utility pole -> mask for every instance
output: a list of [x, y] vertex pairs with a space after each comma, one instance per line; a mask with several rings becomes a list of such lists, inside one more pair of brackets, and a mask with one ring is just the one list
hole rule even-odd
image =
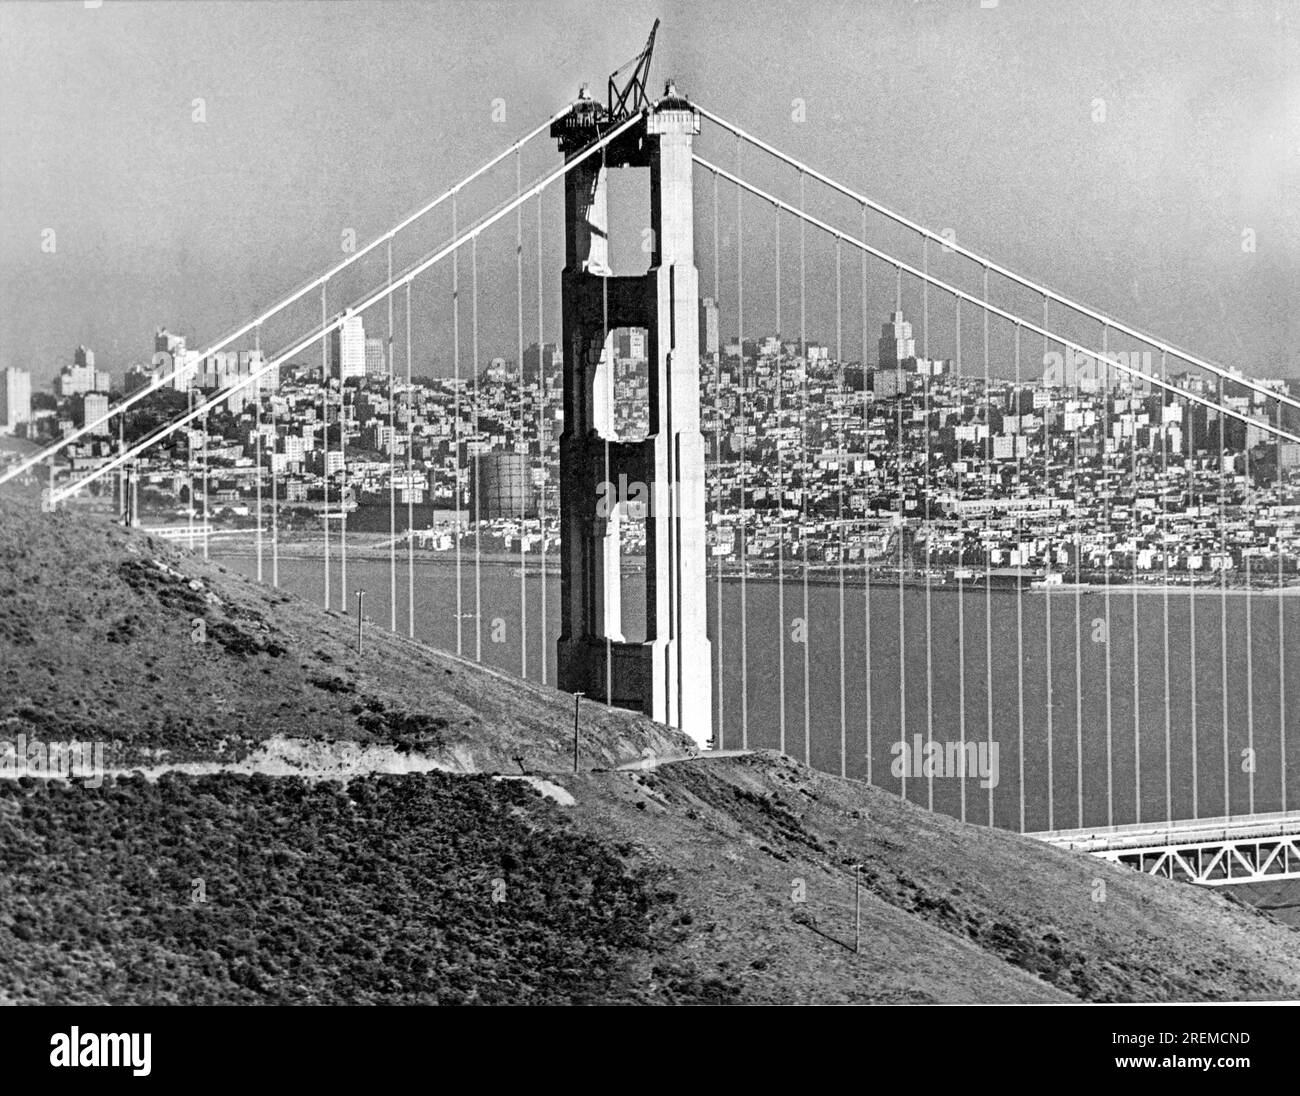
[[855, 921], [854, 950], [855, 954], [860, 953], [860, 878], [861, 864], [855, 865]]
[[573, 770], [575, 774], [579, 771], [579, 714], [580, 700], [586, 693], [579, 691], [574, 693], [574, 728], [573, 751]]
[[356, 592], [357, 604], [357, 647], [358, 655], [362, 653], [363, 640], [362, 639], [364, 589], [358, 589]]
[[[192, 426], [187, 426], [187, 480], [189, 497], [188, 536], [188, 546], [190, 551], [194, 551], [194, 521], [195, 499], [194, 464], [194, 442]], [[187, 390], [187, 400], [188, 412], [192, 417], [193, 411], [193, 389], [192, 384]]]
[[[117, 477], [117, 491], [116, 500], [118, 504], [118, 517], [126, 527], [130, 527], [129, 513], [128, 486], [128, 469], [126, 465], [118, 468]], [[125, 452], [124, 435], [124, 425], [125, 415], [118, 415], [118, 453]]]

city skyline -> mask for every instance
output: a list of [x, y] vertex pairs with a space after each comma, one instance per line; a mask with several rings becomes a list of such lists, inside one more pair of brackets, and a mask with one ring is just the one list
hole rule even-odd
[[[862, 370], [813, 343], [801, 348], [767, 333], [746, 339], [743, 366], [732, 341], [715, 357], [702, 348], [700, 382], [709, 498], [711, 559], [727, 566], [793, 564], [806, 541], [819, 568], [841, 561], [932, 571], [1011, 567], [1100, 578], [1105, 571], [1155, 581], [1251, 571], [1268, 586], [1296, 572], [1294, 521], [1286, 519], [1300, 445], [1270, 442], [1263, 394], [1225, 395], [1238, 418], [1222, 418], [1187, 398], [1079, 367], [1009, 380], [955, 372], [951, 358], [919, 358], [904, 313], [883, 316], [877, 366]], [[204, 470], [204, 515], [219, 522], [247, 520], [255, 482], [278, 480], [281, 505], [387, 510], [390, 487], [400, 503], [439, 507], [459, 526], [473, 493], [471, 469], [481, 459], [526, 452], [526, 478], [554, 522], [562, 357], [548, 343], [539, 375], [537, 345], [525, 348], [524, 370], [497, 356], [463, 372], [459, 389], [446, 378], [426, 377], [410, 389], [399, 372], [390, 392], [386, 372], [348, 377], [344, 435], [339, 435], [337, 352], [330, 359], [330, 395], [325, 395], [318, 361], [292, 362], [283, 387], [264, 388], [260, 413], [247, 389], [215, 407], [211, 434], [198, 425], [138, 467], [150, 510], [165, 521], [169, 492], [186, 507], [194, 501], [179, 488], [185, 467], [193, 490], [196, 448]], [[619, 441], [637, 441], [647, 432], [647, 342], [637, 328], [616, 328], [608, 341], [616, 363], [613, 424]], [[71, 392], [61, 415], [44, 407], [26, 429], [45, 441], [51, 430], [90, 421], [104, 394]], [[195, 363], [183, 382], [216, 397], [242, 375]], [[104, 431], [73, 448], [73, 469], [91, 470], [114, 451]], [[1173, 379], [1190, 396], [1214, 395], [1214, 387], [1188, 373]], [[541, 524], [530, 534], [506, 521], [513, 537], [555, 539], [559, 530]], [[455, 544], [434, 520], [425, 531], [444, 552]], [[156, 343], [184, 354], [183, 338], [160, 330]], [[623, 548], [643, 552], [643, 534], [633, 522]], [[78, 360], [94, 364], [93, 352], [81, 346]], [[846, 515], [853, 531], [836, 532]]]

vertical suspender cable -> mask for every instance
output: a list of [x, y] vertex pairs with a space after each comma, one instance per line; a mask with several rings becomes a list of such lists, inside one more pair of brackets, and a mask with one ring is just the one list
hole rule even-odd
[[322, 411], [321, 444], [323, 499], [323, 516], [324, 602], [326, 610], [331, 607], [330, 573], [329, 494], [328, 465], [328, 431], [330, 371], [328, 362], [329, 336], [324, 332], [328, 322], [326, 295], [327, 283], [322, 283], [321, 290], [322, 347]]
[[847, 714], [845, 640], [845, 537], [844, 511], [845, 413], [843, 375], [842, 300], [842, 245], [838, 235], [835, 241], [836, 286], [836, 368], [839, 372], [835, 407], [836, 421], [837, 519], [835, 540], [837, 556], [839, 609], [839, 689], [840, 711], [840, 777], [847, 777]]
[[[962, 440], [958, 432], [964, 424], [964, 403], [962, 382], [961, 298], [954, 297], [955, 312], [954, 321], [955, 352], [954, 357], [955, 372], [954, 381], [958, 411], [957, 424], [954, 433], [956, 460], [959, 467], [956, 476], [958, 543], [956, 567], [958, 619], [958, 680], [960, 757], [966, 757], [966, 717], [964, 580], [963, 575], [964, 551], [964, 526], [962, 505], [964, 488], [960, 466], [963, 459]], [[967, 821], [967, 787], [966, 772], [963, 767], [960, 784], [960, 820]]]
[[[395, 414], [396, 392], [396, 374], [393, 361], [394, 326], [393, 317], [393, 298], [390, 293], [387, 298], [387, 330], [389, 351], [388, 356], [388, 463], [390, 530], [389, 542], [390, 630], [396, 633], [397, 627], [396, 543], [397, 539], [396, 520], [396, 448], [397, 440]], [[390, 238], [387, 245], [388, 259], [388, 283], [392, 283], [392, 242]]]
[[[1287, 742], [1288, 726], [1286, 715], [1285, 630], [1283, 580], [1283, 546], [1279, 529], [1277, 536], [1277, 581], [1278, 597], [1277, 601], [1278, 653], [1279, 760], [1281, 791], [1281, 811], [1287, 811]], [[1281, 443], [1278, 439], [1275, 443], [1278, 496], [1281, 500], [1284, 484]], [[1282, 404], [1277, 402], [1277, 427], [1282, 429]]]
[[[346, 453], [346, 390], [343, 361], [342, 330], [338, 334], [340, 339], [339, 362], [339, 454], [340, 458], [339, 477], [339, 543], [340, 565], [340, 608], [345, 615], [349, 612], [347, 581], [347, 507], [346, 502], [347, 480]], [[391, 285], [391, 268], [388, 281]]]
[[[1019, 832], [1025, 833], [1025, 787], [1024, 658], [1017, 656], [1018, 786], [1018, 818]], [[1024, 423], [1021, 400], [1021, 324], [1017, 319], [1014, 330], [1014, 406], [1017, 416], [1015, 463], [1016, 496], [1022, 498], [1020, 444]], [[1023, 573], [1019, 572], [1016, 579], [1017, 650], [1019, 656], [1024, 650], [1023, 603]], [[1022, 507], [1018, 505], [1014, 510], [1017, 566], [1022, 569], [1025, 562], [1022, 523]]]
[[[608, 296], [609, 265], [611, 257], [607, 242], [601, 270], [602, 304], [602, 338], [598, 369], [602, 369], [605, 383], [606, 419], [603, 433], [603, 482], [610, 483], [611, 463], [610, 439], [615, 430], [615, 409], [616, 361], [610, 343]], [[615, 594], [621, 607], [621, 560], [622, 546], [620, 537], [614, 576], [602, 571], [605, 588], [602, 601], [604, 616], [606, 699], [607, 704], [612, 706], [612, 639], [609, 626], [611, 617], [608, 606], [611, 580], [615, 583]], [[608, 183], [606, 148], [602, 146], [600, 186], [605, 187]], [[616, 502], [608, 519], [618, 530], [619, 507]], [[673, 640], [677, 639], [675, 610], [671, 610], [674, 617], [670, 630]], [[607, 204], [602, 211], [608, 229]], [[655, 240], [654, 244], [656, 253], [660, 251], [661, 241]], [[657, 348], [657, 353], [663, 353], [665, 348]], [[604, 535], [609, 536], [608, 524]]]
[[209, 414], [206, 405], [202, 417], [202, 467], [203, 489], [203, 523], [202, 527], [203, 539], [203, 553], [204, 559], [209, 559], [209, 537], [211, 508], [210, 501], [210, 465], [208, 449], [209, 443]]
[[271, 429], [271, 447], [270, 483], [271, 493], [271, 570], [273, 587], [279, 587], [279, 549], [278, 526], [278, 489], [275, 457], [278, 445], [278, 430], [275, 395], [273, 390], [270, 409]]
[[[523, 324], [522, 203], [516, 210], [516, 285], [517, 307], [517, 361], [519, 372], [519, 423], [515, 451], [520, 454], [524, 481], [519, 496], [519, 526], [520, 552], [519, 583], [520, 611], [520, 674], [525, 680], [528, 675], [527, 653], [528, 639], [526, 592], [527, 567], [525, 525], [527, 517], [526, 494], [529, 478], [529, 458], [526, 434], [526, 411], [524, 367]], [[517, 196], [522, 193], [520, 154], [516, 151]], [[541, 348], [539, 344], [538, 351], [539, 370], [541, 363]]]
[[[928, 756], [933, 756], [934, 727], [933, 722], [932, 595], [931, 557], [933, 545], [930, 492], [931, 483], [930, 418], [930, 405], [929, 401], [931, 364], [928, 349], [929, 319], [928, 300], [929, 290], [928, 237], [923, 237], [923, 270], [922, 289], [923, 301], [922, 334], [924, 369], [922, 373], [923, 437], [924, 467], [921, 482], [920, 512], [918, 518], [925, 528], [925, 554], [923, 558], [925, 601], [926, 728]], [[933, 767], [927, 766], [930, 770], [927, 780], [927, 808], [934, 809], [934, 782]]]
[[547, 384], [544, 348], [544, 316], [542, 229], [542, 195], [539, 190], [537, 197], [536, 243], [537, 249], [537, 317], [538, 373], [538, 455], [541, 472], [538, 494], [538, 520], [540, 559], [540, 608], [541, 682], [546, 685], [548, 678], [547, 584], [546, 558], [546, 485], [547, 455], [546, 436]]
[[[905, 668], [906, 641], [904, 591], [904, 533], [906, 517], [906, 492], [904, 474], [904, 422], [903, 418], [904, 390], [901, 357], [895, 352], [896, 453], [899, 497], [898, 519], [895, 529], [898, 552], [897, 566], [898, 580], [898, 665], [900, 741], [907, 745], [907, 706]], [[901, 317], [901, 266], [896, 268], [895, 312]], [[908, 766], [904, 763], [900, 783], [900, 796], [906, 800]]]
[[[1255, 814], [1255, 762], [1254, 741], [1253, 680], [1252, 601], [1250, 551], [1248, 546], [1244, 546], [1242, 552], [1245, 585], [1242, 598], [1245, 616], [1245, 645], [1246, 725], [1247, 735], [1246, 756], [1249, 760], [1249, 765], [1245, 766], [1247, 773], [1248, 813]], [[1249, 427], [1247, 429], [1243, 445], [1243, 464], [1246, 510], [1251, 509], [1253, 503], [1251, 481]]]
[[[1055, 521], [1047, 538], [1044, 593], [1045, 634], [1047, 783], [1047, 829], [1055, 829], [1054, 768], [1054, 700], [1052, 650], [1052, 604], [1050, 580], [1053, 566]], [[1051, 497], [1051, 474], [1052, 452], [1048, 410], [1044, 407], [1043, 422], [1043, 485], [1046, 493]], [[1049, 299], [1043, 296], [1043, 326], [1045, 333], [1049, 328]], [[1043, 352], [1043, 365], [1048, 362], [1049, 337], [1044, 333]]]
[[1073, 470], [1071, 490], [1074, 513], [1074, 547], [1073, 551], [1075, 596], [1075, 633], [1074, 637], [1075, 659], [1074, 715], [1075, 719], [1076, 775], [1076, 826], [1082, 828], [1085, 824], [1084, 818], [1083, 767], [1082, 648], [1083, 641], [1081, 596], [1083, 577], [1083, 543], [1080, 499], [1081, 491], [1079, 437], [1084, 428], [1084, 416], [1079, 373], [1082, 366], [1076, 361], [1074, 369], [1074, 393]]
[[[985, 535], [985, 650], [986, 676], [986, 738], [989, 756], [992, 757], [994, 741], [992, 639], [992, 536], [988, 524], [992, 519], [991, 513], [986, 520]], [[989, 314], [986, 307], [982, 311], [982, 350], [985, 405], [985, 491], [991, 491], [988, 479], [992, 448], [991, 386], [989, 344]], [[994, 826], [994, 789], [991, 781], [988, 790], [988, 826]], [[988, 265], [983, 268], [982, 295], [984, 303], [988, 305]], [[1014, 447], [1018, 438], [1018, 434], [1011, 439]]]
[[[453, 441], [455, 464], [454, 477], [455, 487], [454, 494], [456, 601], [455, 617], [456, 654], [463, 655], [463, 616], [462, 549], [464, 499], [461, 481], [461, 390], [460, 367], [458, 249], [452, 252], [453, 352], [453, 379], [454, 402]], [[457, 239], [457, 199], [453, 191], [451, 204], [452, 236]]]
[[[1188, 582], [1189, 644], [1189, 678], [1191, 717], [1190, 733], [1192, 780], [1192, 818], [1199, 818], [1198, 697], [1196, 606], [1196, 584], [1192, 577], [1189, 566]], [[1190, 421], [1186, 433], [1186, 457], [1188, 505], [1197, 504], [1198, 512], [1203, 501], [1197, 496], [1195, 475], [1194, 444]], [[1189, 413], [1192, 407], [1188, 404]]]
[[1130, 421], [1132, 432], [1130, 438], [1130, 473], [1133, 498], [1131, 521], [1133, 532], [1133, 548], [1131, 566], [1131, 619], [1133, 738], [1135, 782], [1135, 822], [1142, 821], [1141, 808], [1142, 793], [1141, 778], [1140, 708], [1139, 676], [1139, 625], [1138, 564], [1141, 527], [1138, 511], [1137, 428], [1137, 402], [1135, 389], [1129, 405]]
[[780, 209], [778, 205], [775, 210], [775, 263], [774, 267], [776, 300], [776, 357], [775, 362], [776, 446], [778, 557], [777, 571], [778, 587], [778, 630], [779, 716], [779, 747], [781, 754], [786, 752], [786, 702], [785, 646], [786, 640], [784, 590], [784, 491], [782, 449], [784, 416], [783, 412], [781, 306]]
[[[1161, 551], [1163, 574], [1163, 650], [1165, 741], [1165, 819], [1172, 819], [1172, 727], [1170, 684], [1170, 611], [1168, 505], [1168, 436], [1165, 418], [1166, 397], [1163, 388], [1160, 395], [1160, 415], [1158, 424], [1161, 442], [1161, 477], [1159, 487], [1161, 503]], [[1161, 349], [1161, 379], [1165, 381], [1167, 373], [1167, 351]], [[1250, 631], [1248, 626], [1247, 631], [1248, 646]]]
[[[740, 505], [741, 597], [741, 749], [748, 749], [748, 654], [747, 621], [748, 535], [747, 458], [749, 444], [746, 416], [745, 355], [743, 332], [743, 188], [736, 187], [736, 312], [738, 355], [738, 418], [740, 430]], [[741, 153], [741, 141], [737, 135], [736, 144], [737, 173], [739, 178]]]
[[[1047, 718], [1048, 744], [1048, 829], [1056, 829], [1056, 767], [1053, 756], [1053, 712], [1054, 702], [1052, 682], [1052, 566], [1056, 552], [1056, 539], [1053, 535], [1057, 523], [1053, 523], [1053, 528], [1047, 538], [1047, 563], [1042, 574], [1047, 583], [1043, 587], [1043, 615], [1044, 659], [1048, 688]], [[1052, 495], [1052, 434], [1049, 429], [1048, 409], [1043, 409], [1043, 489]], [[1043, 331], [1048, 331], [1048, 298], [1043, 296]], [[1048, 336], [1043, 334], [1043, 364], [1048, 365]]]
[[481, 467], [479, 410], [480, 406], [479, 389], [480, 364], [478, 306], [479, 300], [478, 287], [477, 232], [471, 239], [472, 285], [472, 388], [471, 392], [472, 422], [471, 436], [474, 444], [472, 479], [474, 502], [475, 592], [475, 661], [482, 662], [482, 643], [481, 528]]
[[[1219, 489], [1220, 573], [1220, 602], [1221, 709], [1222, 717], [1224, 796], [1223, 815], [1231, 815], [1231, 802], [1228, 705], [1227, 640], [1227, 608], [1228, 604], [1226, 578], [1227, 569], [1226, 508], [1224, 485], [1224, 455], [1226, 451], [1225, 425], [1227, 418], [1221, 412], [1218, 416], [1219, 434], [1218, 454], [1217, 458]], [[1218, 403], [1222, 408], [1225, 398], [1225, 387], [1221, 377], [1218, 386]]]
[[[256, 572], [258, 581], [263, 582], [263, 521], [262, 468], [263, 464], [261, 382], [259, 377], [254, 383], [255, 465], [256, 517]], [[255, 330], [255, 351], [260, 345], [260, 324]]]
[[[187, 427], [187, 472], [189, 499], [188, 532], [188, 545], [189, 551], [193, 552], [195, 547], [195, 532], [196, 496], [194, 448], [194, 428], [192, 424]], [[189, 413], [193, 414], [193, 378], [190, 376], [187, 392], [188, 409]], [[51, 457], [51, 470], [53, 470], [53, 457]]]
[[408, 638], [415, 638], [414, 588], [414, 544], [413, 475], [414, 409], [413, 405], [411, 311], [412, 282], [408, 279], [405, 284], [406, 324], [405, 338], [406, 348], [406, 478], [407, 510], [406, 533], [407, 546]]
[[[725, 628], [723, 622], [723, 556], [721, 552], [722, 517], [724, 510], [723, 478], [721, 452], [723, 409], [721, 370], [721, 347], [714, 353], [714, 479], [717, 496], [714, 525], [715, 537], [716, 595], [715, 656], [717, 668], [716, 723], [715, 744], [718, 749], [724, 748], [725, 702], [725, 689], [723, 665]], [[714, 316], [721, 300], [719, 234], [719, 180], [716, 171], [713, 176], [713, 278]], [[706, 338], [706, 348], [710, 345]]]
[[[809, 559], [808, 555], [809, 523], [808, 499], [810, 490], [810, 475], [807, 436], [807, 416], [809, 396], [809, 365], [807, 352], [806, 323], [805, 221], [801, 217], [799, 221], [800, 269], [800, 349], [802, 373], [802, 389], [800, 397], [801, 483], [801, 522], [800, 537], [802, 552], [803, 586], [802, 593], [803, 649], [804, 762], [811, 765], [810, 674], [810, 652], [812, 628], [809, 613]], [[804, 206], [804, 177], [800, 171], [800, 209]]]
[[[862, 553], [863, 557], [864, 665], [864, 684], [866, 708], [866, 738], [867, 784], [873, 783], [873, 760], [871, 654], [871, 527], [870, 523], [872, 474], [867, 471], [868, 485], [864, 492]], [[867, 392], [868, 326], [867, 280], [867, 252], [861, 251], [860, 260], [861, 381], [863, 448], [863, 468], [865, 472], [870, 450], [869, 402]], [[862, 236], [865, 243], [867, 237], [867, 208], [864, 203], [861, 210]]]
[[[1113, 493], [1109, 454], [1110, 430], [1109, 410], [1113, 394], [1111, 383], [1111, 369], [1108, 363], [1105, 367], [1106, 389], [1103, 408], [1104, 415], [1102, 447], [1105, 508], [1105, 531], [1107, 546], [1104, 558], [1105, 606], [1105, 667], [1107, 826], [1114, 826], [1114, 786], [1113, 753], [1111, 624], [1112, 619], [1110, 560], [1113, 543], [1111, 503]], [[1109, 325], [1102, 325], [1102, 356], [1109, 360], [1108, 341]]]
[[[126, 491], [126, 468], [119, 468], [115, 474], [114, 484], [115, 517], [129, 527], [130, 524]], [[117, 417], [118, 430], [117, 453], [125, 452], [124, 426], [126, 417], [123, 413]]]
[[339, 433], [340, 478], [339, 503], [340, 606], [344, 615], [349, 612], [347, 592], [347, 505], [346, 501], [347, 483], [346, 448], [346, 389], [342, 359], [342, 350], [340, 346], [339, 387], [339, 409], [338, 413]]

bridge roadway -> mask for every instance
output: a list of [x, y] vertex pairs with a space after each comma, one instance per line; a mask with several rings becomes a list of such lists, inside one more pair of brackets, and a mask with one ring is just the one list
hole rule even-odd
[[1025, 835], [1064, 849], [1083, 852], [1151, 874], [1211, 886], [1300, 878], [1300, 810], [1152, 823], [1036, 832]]

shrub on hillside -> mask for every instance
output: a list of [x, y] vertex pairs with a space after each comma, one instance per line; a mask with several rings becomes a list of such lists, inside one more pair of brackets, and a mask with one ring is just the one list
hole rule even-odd
[[559, 810], [524, 783], [431, 773], [358, 779], [347, 785], [234, 775], [116, 779], [95, 790], [0, 784], [0, 975], [11, 998], [28, 1002], [339, 1003], [484, 1003], [628, 1001], [662, 994], [689, 999], [723, 993], [681, 970], [653, 991], [642, 988], [655, 961], [657, 932], [672, 921], [671, 895], [660, 894], [646, 872], [630, 870], [615, 850], [575, 834]]

